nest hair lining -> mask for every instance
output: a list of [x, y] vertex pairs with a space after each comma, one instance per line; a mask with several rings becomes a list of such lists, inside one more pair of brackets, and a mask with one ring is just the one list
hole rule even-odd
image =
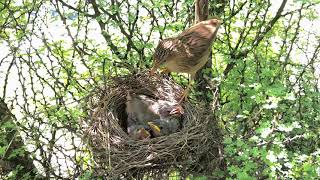
[[210, 174], [220, 166], [221, 152], [221, 141], [222, 137], [218, 128], [216, 121], [213, 117], [211, 110], [200, 103], [195, 105], [185, 101], [182, 105], [184, 109], [183, 122], [183, 126], [181, 130], [175, 133], [165, 136], [150, 139], [138, 140], [133, 140], [126, 132], [126, 123], [127, 115], [125, 109], [126, 96], [128, 92], [139, 94], [144, 94], [158, 99], [172, 101], [177, 101], [182, 93], [183, 89], [172, 80], [166, 76], [155, 76], [151, 77], [146, 73], [139, 73], [132, 75], [128, 75], [111, 79], [103, 88], [97, 88], [94, 93], [89, 99], [90, 109], [86, 134], [93, 156], [95, 164], [94, 170], [96, 175], [112, 179], [124, 178], [127, 179], [142, 179], [146, 178], [155, 179], [162, 179], [177, 174], [181, 177], [198, 174]]

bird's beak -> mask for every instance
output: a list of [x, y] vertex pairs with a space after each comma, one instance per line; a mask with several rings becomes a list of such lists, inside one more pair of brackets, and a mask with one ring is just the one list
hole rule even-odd
[[156, 125], [152, 122], [148, 122], [148, 124], [152, 130], [155, 134], [160, 134], [161, 130], [159, 126]]
[[150, 71], [150, 75], [154, 75], [158, 67], [157, 65], [154, 65]]
[[150, 71], [150, 75], [154, 75], [154, 74], [156, 70], [155, 66], [154, 65]]
[[150, 75], [154, 75], [159, 66], [159, 64], [154, 61], [153, 66], [150, 71]]

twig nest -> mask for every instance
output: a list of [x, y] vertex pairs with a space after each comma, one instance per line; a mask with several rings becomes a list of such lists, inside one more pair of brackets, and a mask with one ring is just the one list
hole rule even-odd
[[181, 118], [181, 126], [177, 132], [157, 137], [153, 137], [140, 140], [136, 140], [128, 135], [128, 115], [126, 112], [126, 105], [128, 93], [139, 94], [148, 96], [158, 100], [168, 101], [174, 103], [178, 101], [183, 91], [182, 87], [178, 85], [168, 77], [159, 75], [151, 77], [147, 72], [137, 74], [114, 78], [109, 81], [103, 86], [96, 90], [90, 98], [90, 114], [87, 122], [88, 126], [86, 135], [93, 153], [95, 164], [94, 170], [98, 175], [105, 176], [109, 178], [116, 178], [123, 177], [127, 178], [134, 177], [139, 179], [143, 177], [162, 178], [169, 176], [172, 171], [179, 172], [181, 177], [189, 174], [206, 172], [210, 173], [219, 166], [221, 155], [221, 135], [211, 111], [209, 107], [205, 107], [200, 104], [194, 105], [188, 102], [181, 103], [184, 112]]

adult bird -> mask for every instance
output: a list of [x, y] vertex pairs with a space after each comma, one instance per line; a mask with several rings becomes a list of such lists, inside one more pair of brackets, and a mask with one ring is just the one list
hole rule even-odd
[[215, 39], [218, 30], [222, 21], [216, 18], [215, 18], [200, 22], [187, 29], [180, 34], [176, 37], [164, 39], [165, 40], [160, 41], [158, 45], [155, 50], [153, 57], [153, 66], [149, 74], [153, 74], [160, 66], [164, 66], [165, 72], [173, 72], [186, 73], [190, 74], [189, 84], [183, 93], [179, 102], [180, 104], [187, 94], [190, 88], [192, 80], [194, 80], [197, 71], [203, 67], [206, 63], [208, 59], [211, 49], [212, 44]]

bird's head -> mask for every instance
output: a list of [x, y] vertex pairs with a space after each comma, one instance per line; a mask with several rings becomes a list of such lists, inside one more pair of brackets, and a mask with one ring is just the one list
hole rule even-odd
[[205, 21], [205, 23], [211, 24], [213, 26], [219, 27], [223, 22], [219, 17], [213, 17], [210, 19]]
[[168, 57], [173, 50], [175, 44], [172, 38], [167, 38], [169, 39], [160, 40], [157, 47], [156, 47], [155, 51], [153, 55], [153, 66], [150, 72], [150, 74], [152, 74], [162, 65], [166, 62]]
[[146, 128], [149, 128], [141, 125], [134, 125], [129, 127], [128, 128], [128, 135], [132, 138], [136, 140], [141, 140], [150, 138], [151, 134], [149, 132]]
[[177, 132], [180, 128], [180, 123], [179, 119], [175, 118], [170, 118], [171, 117], [167, 118], [162, 118], [158, 119], [148, 122], [148, 124], [151, 130], [152, 135], [155, 137], [163, 136], [168, 135], [172, 133], [173, 133]]
[[141, 140], [150, 138], [151, 135], [150, 134], [145, 128], [140, 128], [138, 131], [138, 139]]

